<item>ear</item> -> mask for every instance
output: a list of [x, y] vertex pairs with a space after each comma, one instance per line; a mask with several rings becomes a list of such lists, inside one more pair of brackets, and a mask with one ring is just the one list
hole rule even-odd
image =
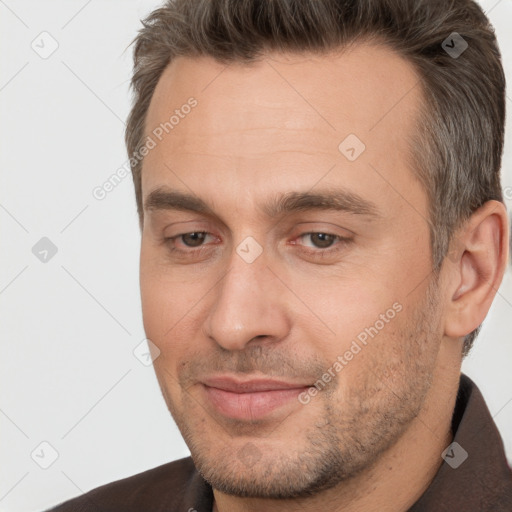
[[447, 257], [447, 270], [449, 274], [448, 300], [445, 319], [445, 335], [452, 338], [460, 338], [470, 333], [480, 325], [486, 316], [504, 275], [508, 260], [509, 232], [507, 211], [503, 203], [491, 199], [475, 211], [461, 229], [454, 234], [450, 244], [450, 251]]

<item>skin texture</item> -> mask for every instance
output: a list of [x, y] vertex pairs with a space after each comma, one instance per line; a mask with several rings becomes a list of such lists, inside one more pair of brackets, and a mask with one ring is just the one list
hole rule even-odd
[[[163, 395], [200, 471], [214, 487], [215, 511], [289, 510], [406, 511], [426, 489], [442, 462], [440, 455], [452, 439], [450, 425], [459, 379], [463, 336], [476, 327], [486, 315], [504, 272], [508, 244], [505, 207], [494, 201], [485, 204], [456, 235], [454, 247], [437, 278], [433, 275], [427, 220], [427, 196], [411, 170], [407, 137], [413, 132], [422, 95], [417, 76], [411, 65], [384, 47], [359, 44], [342, 52], [320, 55], [270, 54], [253, 65], [221, 64], [209, 58], [178, 58], [167, 67], [157, 86], [146, 120], [147, 135], [192, 96], [198, 103], [145, 157], [142, 175], [143, 200], [156, 190], [190, 193], [207, 203], [208, 213], [152, 206], [144, 210], [141, 253], [141, 292], [146, 335], [161, 352], [153, 363]], [[330, 367], [332, 379], [305, 404], [293, 399], [261, 419], [241, 420], [225, 417], [211, 404], [201, 380], [220, 373], [242, 378], [268, 376], [311, 387]], [[261, 204], [288, 192], [320, 193], [339, 189], [349, 191], [376, 205], [377, 217], [335, 210], [311, 209], [267, 217]], [[332, 365], [351, 348], [358, 335], [381, 318], [383, 326], [337, 371]], [[337, 147], [350, 134], [355, 134], [367, 148], [352, 162]], [[262, 247], [262, 253], [250, 264], [236, 250], [250, 236]], [[179, 234], [207, 231], [203, 241]], [[390, 319], [385, 315], [393, 307], [401, 309]], [[327, 239], [309, 232], [337, 235]]]

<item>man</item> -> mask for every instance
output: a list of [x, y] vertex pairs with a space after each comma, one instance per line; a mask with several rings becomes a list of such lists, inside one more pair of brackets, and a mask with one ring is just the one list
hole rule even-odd
[[193, 456], [102, 487], [58, 507], [54, 510], [185, 511], [512, 511], [512, 477], [498, 432], [478, 389], [459, 369], [496, 294], [507, 265], [508, 229], [499, 176], [504, 126], [504, 78], [494, 34], [480, 8], [471, 0], [322, 0], [208, 1], [176, 0], [151, 13], [135, 42], [134, 98], [126, 133], [142, 230], [140, 275], [144, 324], [155, 357], [154, 366], [165, 400]]

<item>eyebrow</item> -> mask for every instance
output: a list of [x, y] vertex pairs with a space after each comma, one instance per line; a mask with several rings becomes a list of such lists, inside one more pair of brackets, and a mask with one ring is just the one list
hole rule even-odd
[[[259, 206], [260, 212], [269, 217], [274, 217], [296, 212], [314, 210], [328, 210], [341, 211], [370, 218], [378, 218], [383, 217], [376, 204], [355, 193], [341, 189], [314, 192], [300, 192], [292, 191], [272, 198]], [[217, 216], [212, 208], [204, 201], [195, 195], [161, 188], [157, 188], [148, 194], [144, 206], [144, 210], [174, 210], [189, 211], [212, 216]]]

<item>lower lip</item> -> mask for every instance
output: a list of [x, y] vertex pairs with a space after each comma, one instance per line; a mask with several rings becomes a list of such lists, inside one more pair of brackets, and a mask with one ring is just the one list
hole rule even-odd
[[281, 408], [293, 400], [299, 405], [298, 397], [300, 393], [308, 389], [307, 387], [243, 393], [237, 393], [203, 385], [210, 402], [218, 412], [227, 417], [235, 419], [248, 421], [261, 419], [277, 409]]

